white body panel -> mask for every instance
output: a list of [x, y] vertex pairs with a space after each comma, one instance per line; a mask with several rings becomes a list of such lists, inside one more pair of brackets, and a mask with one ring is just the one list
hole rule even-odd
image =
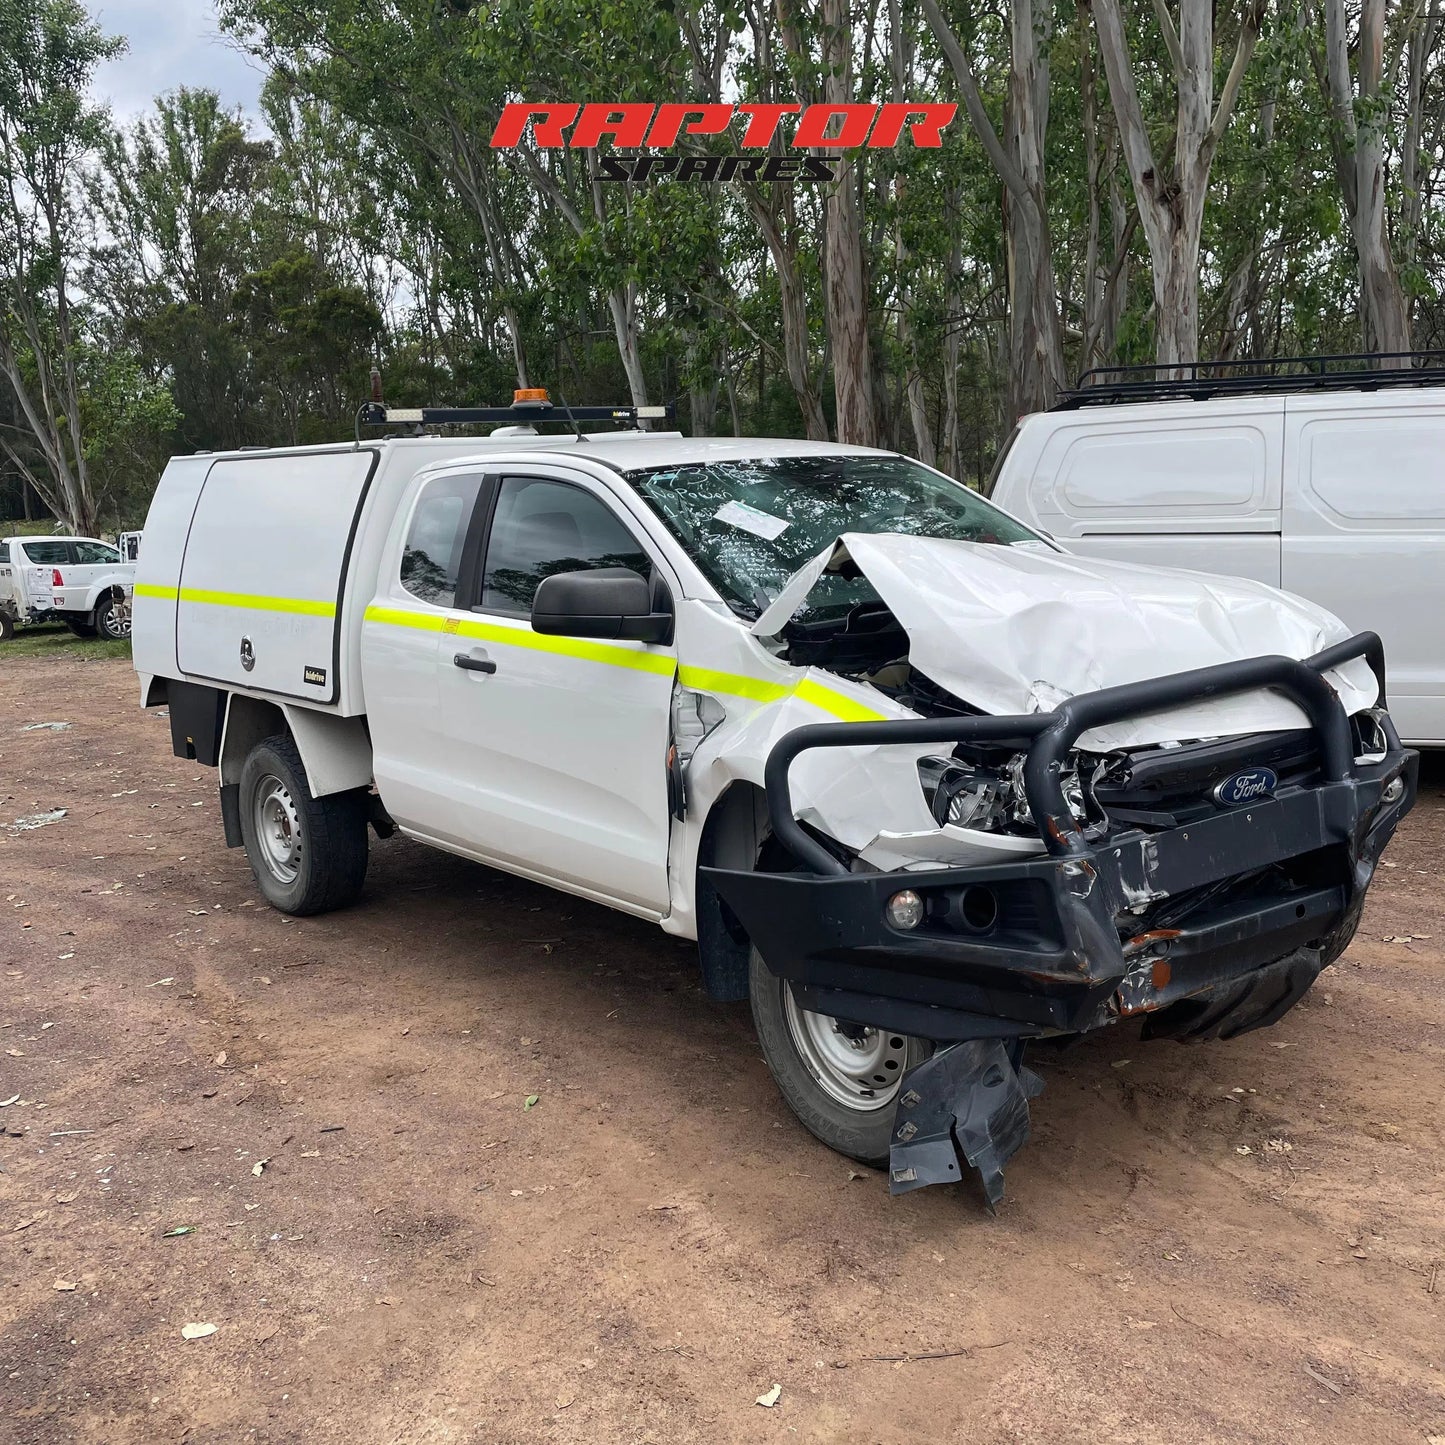
[[1350, 631], [1375, 630], [1385, 643], [1391, 712], [1406, 742], [1445, 745], [1445, 653], [1436, 624], [1445, 594], [1445, 388], [1394, 388], [1088, 407], [1027, 417], [998, 472], [991, 497], [1008, 512], [1049, 532], [1076, 555], [1188, 568], [1260, 580], [1315, 602], [1341, 618]]
[[[1279, 587], [1283, 419], [1279, 398], [1241, 398], [1224, 411], [1189, 402], [1088, 408], [1027, 418], [1005, 460], [992, 497], [1002, 508], [1043, 529], [1079, 555], [1233, 573]], [[1159, 537], [1170, 537], [1168, 556], [1158, 555]]]
[[177, 663], [183, 674], [286, 696], [332, 703], [338, 691], [339, 607], [344, 566], [363, 493], [378, 458], [373, 451], [348, 449], [295, 456], [243, 456], [218, 459], [206, 474], [188, 534], [180, 572], [177, 626]]
[[1385, 645], [1391, 710], [1403, 738], [1445, 744], [1445, 642], [1438, 622], [1445, 605], [1445, 392], [1431, 392], [1291, 397], [1286, 408], [1285, 495], [1282, 586], [1330, 607], [1354, 630], [1377, 630]]
[[[1179, 673], [1263, 653], [1306, 658], [1353, 634], [1326, 610], [1253, 582], [1167, 568], [1079, 559], [1036, 543], [1006, 547], [916, 536], [848, 534], [799, 572], [751, 630], [762, 636], [778, 632], [822, 574], [851, 561], [864, 573], [909, 635], [911, 663], [936, 682], [991, 715], [1021, 715], [1050, 710], [1071, 696], [1159, 676], [1161, 655], [1169, 657], [1168, 671]], [[1308, 720], [1297, 704], [1276, 693], [1259, 692], [1213, 698], [1095, 729], [1079, 739], [1086, 750], [1105, 751], [1216, 736], [1304, 727]], [[1378, 684], [1363, 658], [1327, 675], [1350, 713], [1375, 703]]]

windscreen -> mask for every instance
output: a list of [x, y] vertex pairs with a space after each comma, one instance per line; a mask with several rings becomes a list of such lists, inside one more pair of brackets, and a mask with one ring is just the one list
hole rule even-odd
[[[965, 487], [901, 456], [824, 455], [755, 458], [638, 470], [627, 476], [721, 595], [737, 611], [755, 619], [777, 595], [789, 577], [843, 533], [897, 533], [1007, 545], [1041, 539]], [[863, 576], [828, 575], [819, 580], [798, 620], [821, 620], [878, 598]]]

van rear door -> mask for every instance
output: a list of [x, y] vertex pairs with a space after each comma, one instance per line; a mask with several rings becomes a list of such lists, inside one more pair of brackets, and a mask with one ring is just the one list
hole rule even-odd
[[360, 512], [379, 455], [371, 448], [223, 457], [210, 465], [196, 505], [184, 549], [177, 600], [177, 663], [183, 675], [318, 703], [333, 703], [339, 694], [340, 616], [345, 571]]
[[[1175, 566], [1248, 577], [1277, 586], [1280, 582], [1280, 550], [1283, 407], [1279, 398], [1239, 398], [1223, 406], [1191, 402], [1089, 407], [1050, 416], [1054, 422], [1032, 462], [1018, 455], [1024, 437], [1009, 455], [1008, 472], [1027, 476], [1028, 515], [1074, 553], [1117, 560]], [[1011, 506], [1001, 487], [998, 501]]]
[[1409, 392], [1347, 393], [1289, 397], [1286, 410], [1285, 471], [1285, 533], [1282, 586], [1334, 611], [1354, 630], [1375, 630], [1385, 643], [1390, 711], [1402, 738], [1413, 743], [1445, 743], [1445, 650], [1441, 646], [1439, 621], [1445, 591], [1445, 394], [1413, 389]]

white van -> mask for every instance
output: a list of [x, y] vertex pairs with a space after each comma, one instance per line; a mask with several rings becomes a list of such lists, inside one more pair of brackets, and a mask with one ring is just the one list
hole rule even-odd
[[1356, 629], [1379, 633], [1389, 662], [1390, 710], [1402, 736], [1414, 744], [1445, 745], [1445, 642], [1438, 623], [1445, 593], [1445, 370], [1438, 361], [1433, 370], [1250, 378], [1250, 394], [1204, 382], [1104, 385], [1075, 392], [1056, 409], [1024, 418], [997, 469], [990, 497], [1014, 516], [1049, 533], [1072, 552], [1099, 558], [1174, 566], [1252, 578], [1315, 601]]

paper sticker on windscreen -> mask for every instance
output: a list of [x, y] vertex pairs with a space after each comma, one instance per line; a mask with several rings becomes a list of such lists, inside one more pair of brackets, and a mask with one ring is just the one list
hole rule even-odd
[[784, 520], [740, 501], [732, 500], [721, 506], [714, 514], [714, 519], [767, 540], [774, 540], [786, 530], [789, 524]]

